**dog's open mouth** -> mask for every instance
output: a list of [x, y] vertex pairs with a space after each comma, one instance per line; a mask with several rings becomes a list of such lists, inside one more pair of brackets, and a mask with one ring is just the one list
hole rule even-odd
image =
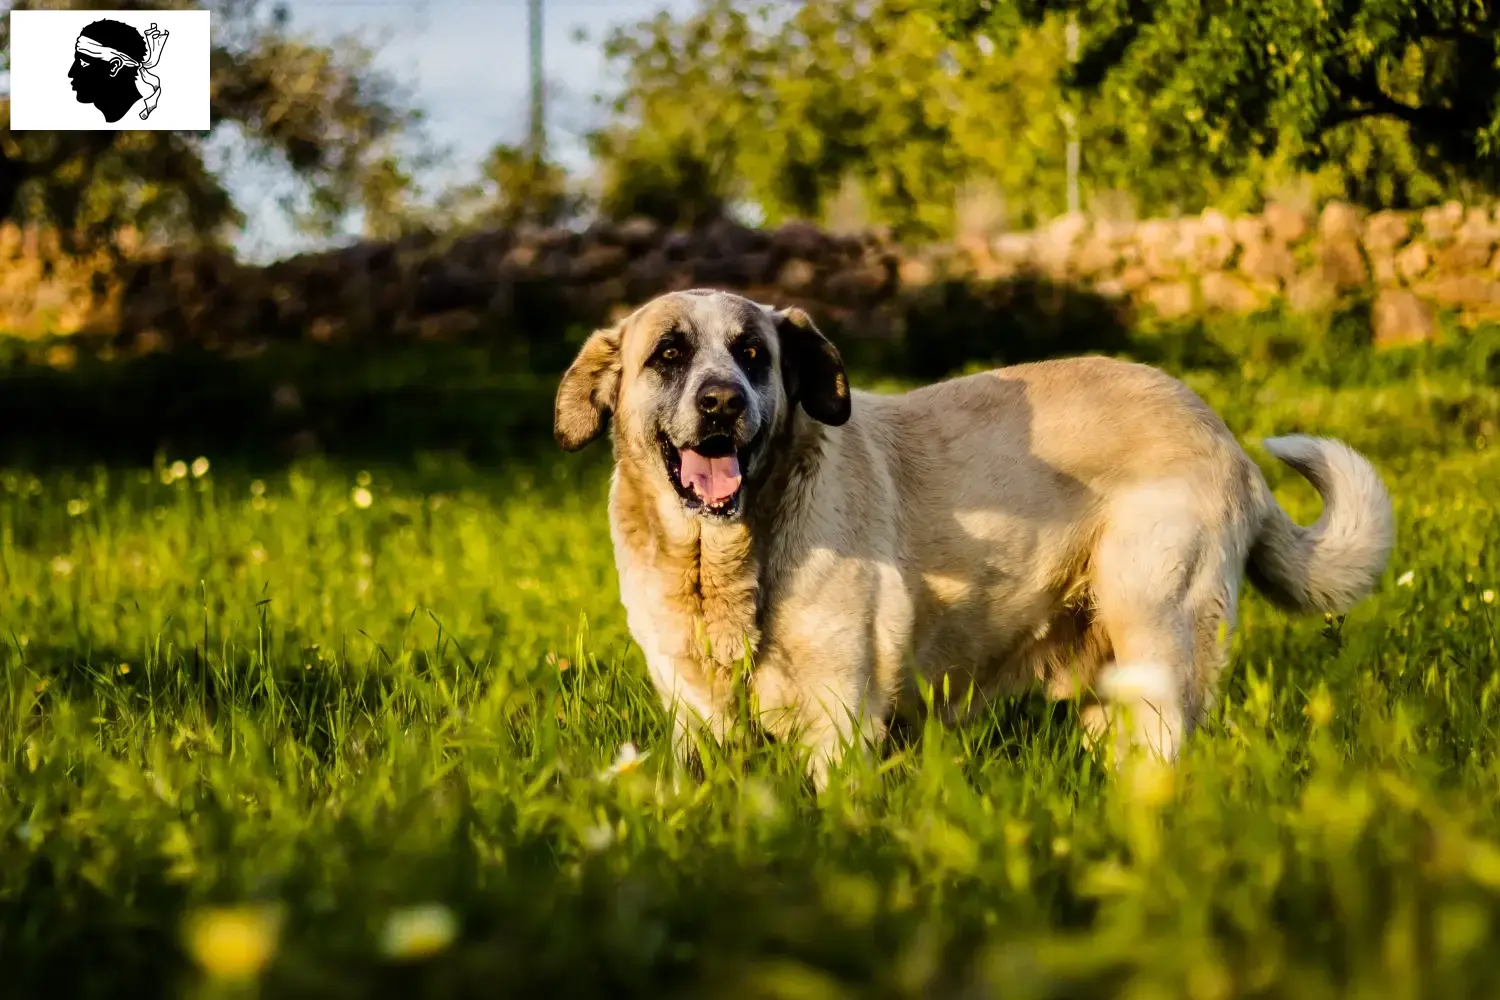
[[711, 515], [729, 517], [738, 512], [743, 484], [741, 460], [729, 435], [720, 434], [705, 438], [693, 446], [675, 447], [664, 435], [659, 438], [668, 476], [674, 488], [689, 509], [700, 509]]

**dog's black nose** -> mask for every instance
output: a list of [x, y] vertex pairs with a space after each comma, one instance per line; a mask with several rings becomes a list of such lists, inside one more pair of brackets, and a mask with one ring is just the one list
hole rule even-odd
[[709, 382], [702, 387], [698, 395], [698, 403], [701, 413], [706, 416], [734, 418], [744, 411], [746, 402], [744, 395], [737, 386], [726, 382]]

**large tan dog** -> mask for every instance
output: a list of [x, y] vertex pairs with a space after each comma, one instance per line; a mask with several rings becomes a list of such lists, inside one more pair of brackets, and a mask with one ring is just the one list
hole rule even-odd
[[943, 717], [1038, 682], [1055, 697], [1086, 695], [1085, 722], [1094, 737], [1118, 717], [1123, 742], [1171, 756], [1214, 699], [1243, 571], [1275, 603], [1296, 611], [1344, 611], [1370, 591], [1384, 568], [1395, 533], [1389, 497], [1371, 464], [1338, 441], [1298, 436], [1268, 440], [1266, 448], [1312, 481], [1326, 509], [1311, 529], [1293, 524], [1224, 423], [1185, 385], [1153, 368], [1096, 356], [1027, 364], [954, 379], [896, 396], [850, 391], [839, 353], [800, 309], [779, 311], [721, 291], [691, 291], [662, 296], [589, 339], [563, 378], [556, 398], [555, 435], [563, 449], [579, 449], [612, 426], [615, 462], [608, 512], [627, 622], [674, 722], [679, 759], [692, 753], [691, 731], [705, 724], [720, 739], [736, 709], [735, 665], [752, 664], [745, 687], [761, 723], [776, 738], [803, 741], [819, 788], [845, 748], [879, 740], [893, 714], [919, 708], [918, 677], [933, 683]]

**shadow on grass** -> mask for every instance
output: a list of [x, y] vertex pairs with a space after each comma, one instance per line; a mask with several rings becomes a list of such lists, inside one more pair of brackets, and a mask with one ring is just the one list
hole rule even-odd
[[847, 354], [851, 344], [856, 360], [875, 373], [931, 382], [964, 370], [1084, 354], [1118, 354], [1169, 367], [1228, 368], [1236, 361], [1210, 338], [1203, 324], [1181, 324], [1144, 334], [1121, 303], [1076, 286], [1025, 277], [998, 282], [943, 281], [919, 290], [892, 310], [892, 335], [872, 343], [861, 341], [858, 329], [835, 330], [835, 338]]
[[38, 471], [100, 464], [122, 467], [149, 466], [157, 455], [190, 461], [199, 454], [254, 474], [280, 468], [301, 454], [320, 453], [337, 463], [361, 467], [415, 467], [423, 454], [447, 453], [479, 466], [536, 461], [556, 454], [550, 430], [555, 379], [505, 369], [493, 351], [477, 345], [406, 344], [372, 350], [349, 346], [274, 345], [249, 358], [193, 349], [112, 361], [84, 349], [67, 370], [50, 366], [33, 357], [12, 357], [0, 370], [0, 464]]
[[[448, 453], [480, 467], [557, 461], [550, 424], [557, 378], [590, 327], [551, 317], [524, 331], [507, 331], [467, 342], [400, 341], [354, 344], [268, 342], [238, 352], [189, 347], [129, 358], [111, 357], [109, 348], [79, 340], [46, 344], [0, 343], [0, 462], [33, 470], [94, 465], [137, 467], [150, 464], [156, 454], [189, 460], [201, 454], [257, 473], [282, 466], [299, 454], [318, 451], [337, 463], [360, 467], [412, 467], [423, 453]], [[842, 349], [855, 381], [880, 377], [926, 382], [970, 368], [1086, 353], [1120, 353], [1166, 365], [1218, 366], [1232, 362], [1198, 327], [1173, 335], [1136, 336], [1115, 303], [1080, 289], [1028, 279], [980, 285], [964, 282], [938, 283], [865, 315], [830, 312], [817, 318]], [[605, 447], [570, 467], [593, 472], [609, 458]]]

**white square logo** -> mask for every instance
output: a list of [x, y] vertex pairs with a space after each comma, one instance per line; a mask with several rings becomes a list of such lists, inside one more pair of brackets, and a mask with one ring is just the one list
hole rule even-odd
[[161, 131], [208, 131], [210, 127], [210, 12], [206, 10], [26, 10], [10, 12], [10, 128], [14, 131], [156, 130]]

